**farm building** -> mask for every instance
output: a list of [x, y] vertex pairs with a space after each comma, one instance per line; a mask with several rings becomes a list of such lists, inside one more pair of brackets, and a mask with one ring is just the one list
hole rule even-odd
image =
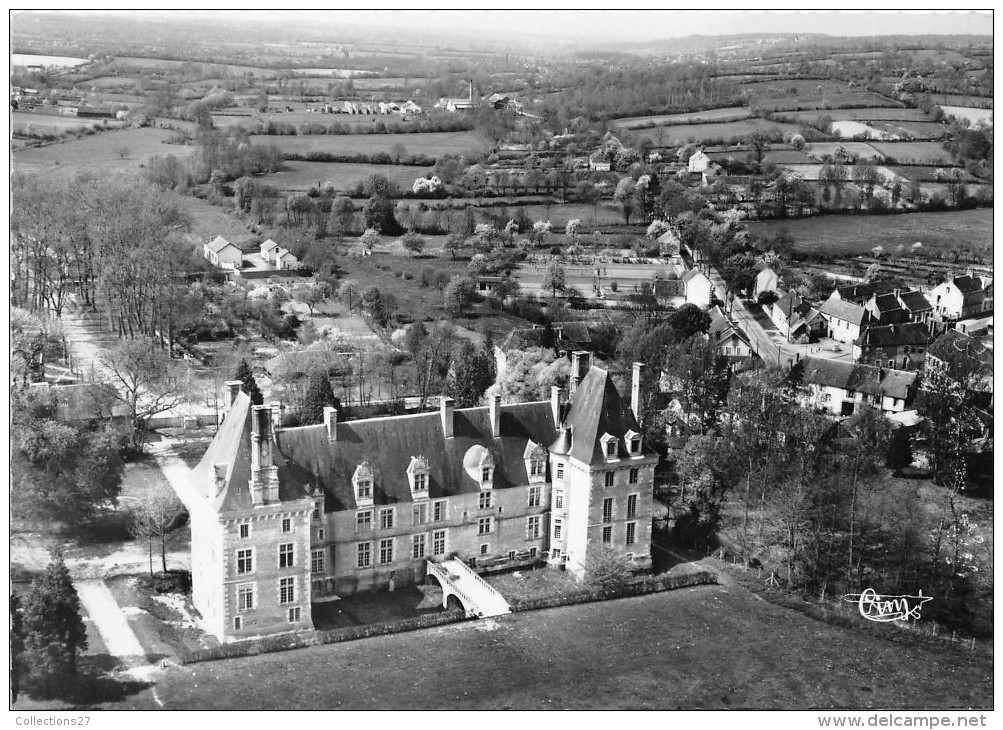
[[864, 308], [868, 313], [871, 322], [876, 325], [900, 324], [909, 320], [909, 313], [902, 305], [898, 298], [899, 290], [882, 294], [875, 294], [865, 303]]
[[809, 302], [792, 290], [782, 296], [770, 306], [769, 314], [771, 319], [781, 333], [789, 342], [806, 343], [824, 334], [826, 327], [826, 323], [820, 312], [812, 306]]
[[907, 312], [909, 320], [913, 322], [918, 322], [929, 325], [933, 318], [933, 307], [929, 300], [920, 292], [915, 290], [904, 291], [898, 290], [898, 299], [904, 310]]
[[[623, 401], [606, 370], [590, 366], [588, 353], [575, 353], [569, 400], [555, 386], [549, 401], [503, 405], [496, 395], [487, 407], [455, 409], [451, 398], [442, 398], [439, 413], [339, 422], [337, 409], [326, 408], [323, 424], [294, 428], [278, 428], [272, 405], [253, 406], [237, 381], [227, 383], [230, 404], [226, 418], [191, 479], [201, 498], [192, 507], [193, 599], [208, 631], [223, 642], [310, 629], [312, 600], [370, 590], [386, 590], [436, 577], [446, 595], [455, 580], [440, 564], [462, 572], [544, 564], [585, 575], [589, 557], [601, 548], [613, 549], [640, 570], [649, 568], [654, 467], [659, 458], [644, 442], [635, 413], [640, 402], [640, 364], [635, 365], [630, 403]], [[478, 612], [468, 595], [458, 594], [467, 612]]]
[[220, 235], [203, 245], [203, 253], [205, 258], [212, 264], [218, 267], [239, 270], [241, 266], [243, 254], [241, 249], [221, 236]]

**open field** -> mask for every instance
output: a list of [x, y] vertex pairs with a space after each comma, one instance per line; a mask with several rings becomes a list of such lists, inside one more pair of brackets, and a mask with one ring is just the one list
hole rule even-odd
[[826, 80], [812, 79], [794, 79], [784, 78], [768, 81], [758, 81], [743, 85], [743, 89], [750, 95], [750, 105], [766, 111], [809, 110], [815, 109], [822, 110], [837, 109], [845, 107], [897, 107], [899, 104], [876, 93], [849, 86], [847, 82], [831, 79]]
[[916, 139], [936, 139], [946, 136], [949, 132], [948, 128], [943, 124], [931, 121], [926, 122], [918, 121], [898, 121], [892, 122], [887, 121], [883, 122], [875, 122], [872, 126], [902, 137], [910, 137]]
[[748, 118], [752, 115], [749, 107], [733, 107], [721, 108], [689, 113], [616, 119], [614, 123], [618, 126], [627, 129], [632, 129], [650, 126], [668, 126], [678, 124], [694, 124], [698, 123], [734, 121]]
[[994, 105], [994, 101], [992, 97], [975, 96], [956, 94], [936, 94], [935, 98], [941, 105], [946, 104], [954, 106], [958, 106], [973, 107], [979, 109], [992, 109]]
[[14, 53], [11, 57], [11, 65], [16, 66], [41, 65], [45, 67], [63, 67], [68, 68], [88, 63], [86, 58], [46, 55], [24, 54]]
[[448, 154], [463, 154], [474, 150], [481, 151], [486, 145], [484, 140], [473, 131], [459, 132], [388, 134], [314, 135], [281, 136], [277, 135], [256, 135], [251, 137], [252, 141], [262, 144], [275, 143], [285, 152], [300, 154], [319, 152], [343, 155], [360, 154], [371, 154], [382, 151], [390, 153], [395, 145], [403, 144], [408, 154], [423, 154], [429, 156]]
[[[166, 155], [185, 156], [191, 152], [192, 147], [165, 144], [171, 131], [149, 127], [145, 128], [105, 131], [78, 139], [15, 151], [13, 155], [13, 166], [15, 171], [30, 172], [49, 177], [71, 177], [82, 171], [97, 171], [122, 172], [138, 170], [153, 155]], [[120, 148], [128, 148], [128, 154], [123, 160], [119, 153]]]
[[760, 130], [769, 132], [773, 130], [796, 133], [800, 129], [795, 125], [758, 119], [750, 119], [733, 122], [675, 125], [639, 130], [637, 135], [647, 137], [657, 145], [672, 146], [692, 142], [719, 140], [729, 141], [734, 138], [739, 139]]
[[49, 134], [58, 135], [66, 132], [77, 131], [87, 128], [93, 128], [104, 120], [21, 112], [11, 112], [11, 129], [15, 132], [26, 132], [40, 134]]
[[[164, 709], [481, 709], [731, 709], [883, 707], [992, 707], [992, 661], [942, 649], [886, 641], [855, 630], [830, 625], [759, 599], [736, 585], [698, 587], [634, 598], [545, 610], [342, 644], [167, 669], [155, 685]], [[152, 691], [147, 687], [107, 708], [155, 709]], [[247, 681], [248, 674], [268, 678], [265, 685]], [[374, 691], [375, 686], [391, 687], [394, 691]]]
[[857, 121], [846, 120], [832, 122], [832, 129], [833, 133], [843, 138], [850, 138], [860, 134], [864, 134], [871, 139], [876, 139], [889, 138], [888, 134], [880, 130]]
[[784, 112], [777, 114], [785, 120], [790, 119], [797, 121], [814, 121], [820, 116], [828, 116], [834, 121], [852, 120], [861, 121], [895, 120], [912, 121], [932, 121], [930, 117], [922, 110], [911, 108], [885, 107], [850, 109], [840, 109]]
[[943, 106], [941, 107], [946, 115], [953, 116], [959, 119], [967, 119], [974, 125], [980, 121], [984, 121], [988, 124], [993, 124], [993, 110], [989, 109], [955, 106]]
[[[763, 156], [763, 164], [806, 164], [812, 162], [804, 151], [792, 149], [771, 149], [766, 151]], [[705, 150], [706, 154], [713, 160], [717, 161], [730, 159], [744, 161], [750, 158], [755, 159], [755, 154], [753, 150], [746, 148], [716, 151], [712, 152]]]
[[810, 143], [806, 145], [806, 150], [810, 156], [819, 159], [826, 155], [835, 155], [836, 151], [841, 147], [848, 153], [863, 159], [870, 159], [878, 157], [879, 154], [870, 143], [860, 142], [851, 142], [828, 142]]
[[401, 187], [410, 189], [416, 178], [423, 177], [433, 169], [429, 167], [376, 165], [357, 163], [324, 163], [293, 161], [287, 161], [282, 171], [262, 176], [258, 179], [281, 190], [288, 191], [304, 191], [323, 182], [331, 181], [339, 191], [351, 188], [358, 182], [363, 181], [374, 175], [384, 176]]
[[903, 163], [940, 164], [951, 164], [951, 156], [938, 142], [896, 142], [892, 143], [874, 142], [869, 144], [882, 155]]
[[[822, 167], [820, 164], [783, 164], [782, 167], [786, 169], [799, 174], [803, 180], [810, 181], [818, 181]], [[881, 166], [875, 166], [875, 170], [886, 180], [894, 180], [896, 175], [891, 169]]]
[[[598, 267], [604, 271], [599, 282], [605, 293], [611, 292], [610, 285], [616, 283], [618, 293], [628, 293], [634, 291], [636, 286], [643, 282], [650, 282], [657, 274], [665, 278], [666, 274], [672, 271], [671, 267], [640, 264], [568, 264], [564, 265], [567, 285], [575, 287], [588, 299], [597, 296], [594, 288], [597, 283], [595, 272]], [[544, 265], [528, 265], [524, 263], [519, 266], [516, 275], [523, 293], [531, 293], [541, 297], [549, 297], [549, 292], [541, 287], [546, 276]]]
[[619, 206], [609, 201], [602, 201], [594, 213], [592, 206], [577, 203], [546, 205], [517, 205], [510, 208], [513, 213], [516, 208], [524, 208], [528, 215], [533, 221], [542, 220], [548, 220], [552, 223], [554, 233], [562, 233], [568, 221], [574, 219], [579, 219], [583, 225], [595, 225], [624, 224], [624, 219]]
[[888, 251], [901, 244], [907, 247], [918, 241], [923, 243], [927, 254], [949, 253], [963, 247], [982, 255], [992, 252], [993, 209], [978, 209], [966, 211], [909, 213], [891, 216], [829, 216], [792, 220], [749, 221], [749, 231], [754, 235], [770, 237], [781, 230], [786, 230], [795, 239], [795, 249], [804, 253], [822, 254], [840, 257], [869, 253], [877, 241]]

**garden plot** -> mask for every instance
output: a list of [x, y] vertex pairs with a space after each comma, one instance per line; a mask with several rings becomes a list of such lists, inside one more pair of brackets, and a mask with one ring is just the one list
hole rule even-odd
[[946, 115], [952, 116], [958, 119], [967, 119], [973, 126], [983, 120], [986, 124], [993, 125], [993, 110], [971, 107], [949, 106], [941, 106], [942, 109]]
[[893, 139], [898, 138], [889, 134], [889, 133], [857, 121], [848, 120], [832, 121], [832, 131], [841, 137], [846, 138], [851, 138], [862, 134], [871, 139]]

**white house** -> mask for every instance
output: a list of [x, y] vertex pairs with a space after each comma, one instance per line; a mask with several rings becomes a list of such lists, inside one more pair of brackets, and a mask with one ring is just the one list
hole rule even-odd
[[295, 268], [299, 263], [298, 258], [286, 249], [280, 247], [275, 250], [273, 257], [273, 262], [278, 269], [290, 269]]
[[909, 410], [916, 391], [918, 373], [834, 360], [808, 357], [804, 361], [804, 381], [808, 389], [810, 404], [838, 416], [851, 416], [862, 406], [869, 406], [880, 409], [886, 416]]
[[714, 291], [714, 287], [711, 281], [704, 273], [697, 269], [692, 269], [681, 277], [684, 289], [686, 303], [694, 304], [701, 308], [705, 308], [709, 307]]
[[773, 292], [778, 292], [779, 281], [776, 273], [770, 266], [764, 266], [761, 271], [757, 274], [753, 294], [753, 298], [757, 300], [761, 294], [772, 291]]
[[236, 270], [240, 270], [243, 255], [241, 249], [220, 236], [217, 237], [206, 243], [203, 248], [203, 254], [206, 259], [215, 266], [222, 268], [228, 268]]
[[268, 239], [260, 244], [260, 255], [266, 262], [270, 262], [274, 256], [274, 252], [280, 248], [278, 244], [271, 239]]
[[715, 306], [709, 310], [711, 322], [707, 335], [709, 339], [716, 347], [718, 352], [726, 358], [733, 365], [745, 362], [755, 357], [753, 346], [749, 339], [736, 323], [728, 319], [719, 307]]
[[703, 173], [707, 171], [710, 166], [711, 162], [710, 158], [702, 150], [699, 150], [690, 157], [688, 163], [688, 172], [693, 173]]
[[869, 318], [867, 310], [862, 306], [831, 297], [818, 309], [822, 316], [826, 319], [828, 336], [840, 342], [852, 345], [860, 336], [863, 327], [867, 325]]
[[953, 278], [936, 286], [927, 296], [933, 307], [935, 316], [941, 320], [955, 320], [973, 317], [992, 309], [992, 281], [968, 275]]

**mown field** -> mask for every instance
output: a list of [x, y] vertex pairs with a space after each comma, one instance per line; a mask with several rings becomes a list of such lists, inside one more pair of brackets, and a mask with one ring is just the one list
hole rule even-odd
[[879, 155], [870, 143], [845, 141], [847, 142], [825, 142], [811, 143], [807, 144], [805, 148], [809, 155], [817, 159], [821, 159], [824, 155], [834, 155], [839, 148], [845, 149], [847, 153], [866, 159], [877, 157]]
[[974, 125], [981, 121], [985, 121], [988, 125], [993, 123], [993, 109], [987, 109], [957, 106], [942, 106], [944, 113], [959, 119], [966, 119]]
[[826, 110], [850, 107], [860, 108], [867, 107], [899, 107], [899, 104], [876, 93], [849, 86], [847, 82], [834, 80], [798, 79], [785, 79], [757, 82], [743, 85], [750, 95], [750, 105], [767, 111], [809, 110], [813, 109]]
[[486, 145], [485, 140], [473, 131], [460, 132], [383, 134], [319, 135], [299, 135], [293, 136], [271, 135], [255, 135], [250, 138], [257, 143], [276, 143], [284, 152], [300, 154], [320, 152], [342, 155], [371, 154], [378, 152], [391, 153], [396, 144], [403, 144], [407, 154], [420, 154], [431, 156], [450, 154], [462, 154], [474, 151], [481, 151]]
[[401, 187], [410, 189], [416, 178], [423, 177], [431, 171], [431, 167], [376, 165], [357, 163], [327, 163], [292, 161], [286, 161], [283, 170], [256, 178], [283, 191], [304, 191], [330, 180], [338, 190], [346, 190], [374, 175], [384, 176]]
[[784, 112], [779, 114], [784, 120], [805, 121], [813, 121], [823, 115], [830, 117], [834, 121], [848, 120], [865, 121], [890, 120], [917, 121], [932, 121], [926, 113], [919, 109], [891, 107], [878, 107], [876, 108], [852, 109], [840, 109]]
[[[20, 149], [13, 152], [13, 166], [15, 171], [31, 172], [44, 176], [71, 177], [84, 170], [90, 171], [121, 172], [139, 170], [152, 155], [167, 155], [184, 156], [193, 151], [191, 147], [164, 143], [171, 134], [167, 129], [147, 128], [106, 131], [80, 138], [43, 146]], [[129, 151], [123, 160], [118, 151], [124, 147]]]
[[625, 129], [633, 129], [654, 126], [667, 126], [677, 124], [693, 124], [697, 123], [735, 121], [748, 118], [752, 115], [748, 107], [728, 107], [689, 113], [625, 118], [615, 120], [616, 125]]
[[636, 131], [639, 137], [646, 137], [658, 146], [673, 146], [693, 142], [715, 141], [722, 140], [727, 142], [733, 139], [740, 139], [760, 130], [766, 131], [777, 130], [783, 133], [788, 132], [795, 133], [799, 131], [799, 126], [760, 119], [748, 119], [734, 122], [690, 124], [665, 126]]
[[948, 254], [963, 247], [984, 255], [993, 251], [993, 209], [977, 209], [966, 211], [930, 212], [875, 216], [828, 216], [791, 220], [749, 221], [749, 230], [754, 236], [770, 237], [784, 229], [795, 239], [795, 248], [805, 253], [821, 254], [839, 257], [867, 254], [879, 242], [888, 252], [900, 244], [908, 247], [917, 242], [922, 242], [927, 254], [943, 253]]
[[28, 132], [42, 134], [61, 134], [65, 132], [82, 130], [86, 128], [92, 128], [102, 120], [21, 112], [11, 112], [11, 129], [16, 132]]
[[[513, 709], [768, 709], [992, 707], [992, 660], [945, 649], [885, 641], [855, 630], [823, 623], [760, 599], [730, 582], [728, 586], [705, 586], [640, 597], [532, 612], [349, 643], [167, 669], [156, 682], [157, 698], [165, 709], [331, 709], [490, 710]], [[106, 707], [116, 709], [158, 709], [151, 689], [137, 689], [136, 693]]]
[[938, 142], [899, 142], [889, 143], [876, 141], [869, 144], [882, 155], [892, 158], [902, 163], [937, 164], [952, 164], [951, 156]]

